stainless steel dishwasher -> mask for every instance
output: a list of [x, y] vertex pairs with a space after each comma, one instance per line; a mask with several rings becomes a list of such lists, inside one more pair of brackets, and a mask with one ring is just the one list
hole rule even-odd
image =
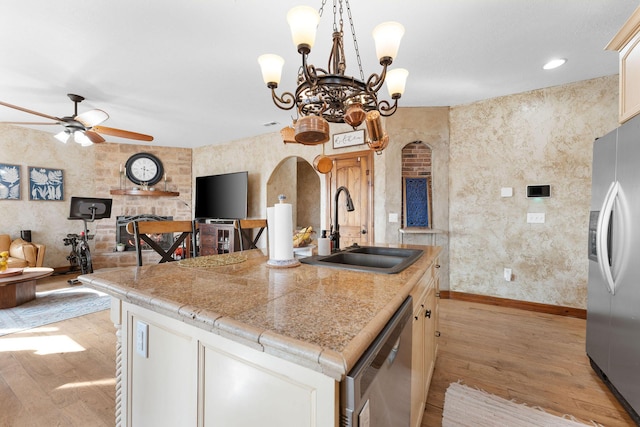
[[341, 412], [340, 427], [410, 427], [412, 342], [412, 299], [410, 295], [404, 302], [342, 382], [340, 388]]

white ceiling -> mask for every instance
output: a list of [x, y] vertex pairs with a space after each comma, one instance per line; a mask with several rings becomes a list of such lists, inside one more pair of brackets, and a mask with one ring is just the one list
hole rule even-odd
[[[279, 92], [295, 90], [295, 77], [301, 62], [291, 40], [285, 16], [290, 7], [304, 3], [318, 8], [322, 2], [307, 0], [3, 0], [0, 16], [0, 100], [58, 117], [72, 115], [74, 106], [65, 94], [75, 93], [86, 97], [78, 112], [100, 107], [111, 115], [103, 125], [154, 135], [153, 145], [191, 147], [220, 143], [280, 130], [291, 121], [293, 112], [276, 109], [261, 76], [256, 57], [263, 53], [278, 53], [286, 60]], [[371, 35], [372, 28], [382, 21], [397, 20], [407, 28], [394, 65], [410, 70], [406, 93], [400, 101], [402, 106], [449, 106], [617, 73], [617, 53], [603, 49], [639, 4], [638, 0], [350, 0], [365, 75], [379, 72]], [[328, 1], [310, 59], [317, 66], [326, 68], [331, 37], [332, 1]], [[344, 28], [348, 75], [359, 75], [349, 28]], [[43, 121], [37, 117], [0, 106], [0, 121]], [[567, 65], [552, 71], [542, 71], [542, 65], [553, 57], [568, 57]], [[136, 142], [107, 136], [108, 142]], [[57, 125], [39, 128], [56, 134]], [[275, 121], [279, 124], [268, 128], [263, 124]]]

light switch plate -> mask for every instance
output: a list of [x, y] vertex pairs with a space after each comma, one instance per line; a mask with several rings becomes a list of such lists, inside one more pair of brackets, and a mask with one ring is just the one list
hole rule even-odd
[[545, 213], [527, 213], [527, 223], [545, 223]]
[[398, 221], [398, 214], [396, 213], [389, 213], [389, 222], [392, 223], [397, 223]]
[[513, 188], [511, 187], [504, 187], [502, 188], [501, 189], [501, 197], [512, 197], [513, 195]]
[[136, 321], [136, 333], [135, 335], [136, 339], [135, 346], [137, 354], [145, 358], [148, 358], [148, 324], [140, 321]]

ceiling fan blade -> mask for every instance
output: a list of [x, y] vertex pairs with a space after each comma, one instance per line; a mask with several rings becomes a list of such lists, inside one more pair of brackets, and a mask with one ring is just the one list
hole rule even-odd
[[83, 125], [88, 128], [93, 127], [103, 122], [109, 118], [108, 114], [102, 110], [97, 109], [93, 109], [82, 113], [77, 115], [74, 119], [79, 122]]
[[42, 113], [41, 113], [21, 107], [0, 101], [0, 105], [10, 108], [25, 112], [31, 114], [46, 118], [52, 120], [56, 122], [60, 122], [61, 120], [62, 119]]
[[147, 141], [153, 141], [153, 136], [143, 134], [124, 130], [107, 127], [101, 126], [95, 126], [91, 129], [95, 132], [112, 136], [136, 140]]
[[32, 125], [36, 126], [47, 125], [57, 125], [60, 123], [44, 122], [23, 122], [5, 121], [1, 121], [0, 124], [24, 125]]
[[90, 130], [86, 130], [88, 131], [84, 131], [84, 135], [93, 143], [102, 143], [106, 141], [103, 137], [94, 131]]

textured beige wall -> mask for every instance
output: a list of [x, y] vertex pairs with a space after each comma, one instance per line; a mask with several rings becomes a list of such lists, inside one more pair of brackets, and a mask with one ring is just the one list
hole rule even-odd
[[[0, 200], [0, 233], [9, 234], [14, 238], [19, 237], [22, 229], [32, 229], [32, 241], [46, 244], [45, 266], [60, 266], [69, 265], [66, 259], [70, 248], [63, 245], [63, 238], [69, 233], [79, 233], [82, 229], [81, 221], [67, 221], [70, 197], [82, 195], [88, 197], [92, 195], [96, 161], [93, 147], [82, 147], [77, 143], [62, 144], [49, 133], [35, 131], [24, 128], [0, 124], [0, 163], [21, 165], [21, 200]], [[29, 201], [28, 170], [29, 166], [63, 169], [64, 185], [64, 201]]]
[[[592, 146], [594, 139], [617, 127], [618, 95], [617, 75], [569, 85], [498, 98], [452, 108], [450, 116], [450, 286], [451, 290], [549, 304], [586, 308], [586, 287], [588, 270], [586, 253], [588, 216], [590, 201]], [[546, 199], [531, 199], [526, 197], [526, 185], [550, 184], [552, 197]], [[546, 214], [546, 224], [526, 224], [526, 212], [542, 212]], [[500, 187], [513, 187], [513, 198], [500, 198]], [[504, 267], [513, 268], [513, 282], [507, 282], [503, 277]]]

